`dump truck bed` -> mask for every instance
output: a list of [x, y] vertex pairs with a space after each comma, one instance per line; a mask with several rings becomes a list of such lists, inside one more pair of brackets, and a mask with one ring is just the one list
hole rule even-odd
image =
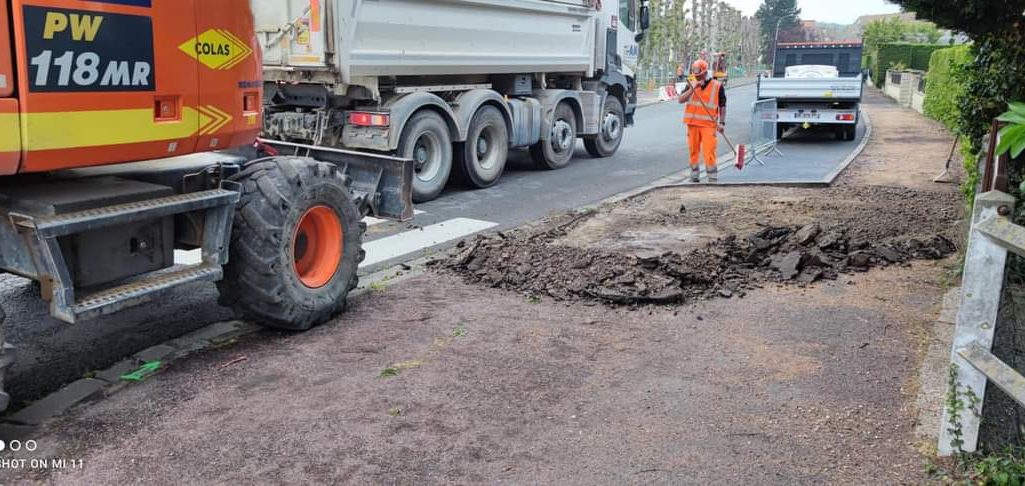
[[264, 66], [269, 70], [325, 70], [334, 73], [340, 82], [351, 84], [354, 77], [496, 74], [511, 73], [590, 73], [594, 71], [597, 15], [589, 0], [388, 0], [252, 0], [258, 35], [264, 50]]

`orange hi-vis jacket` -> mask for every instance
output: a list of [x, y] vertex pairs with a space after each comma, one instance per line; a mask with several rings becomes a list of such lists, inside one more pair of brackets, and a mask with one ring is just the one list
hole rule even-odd
[[[712, 80], [703, 88], [699, 85], [695, 87], [693, 95], [686, 105], [686, 109], [684, 119], [684, 123], [689, 126], [706, 127], [718, 127], [719, 115], [720, 95], [722, 87], [721, 83], [715, 80]], [[701, 103], [703, 101], [705, 106], [703, 107]]]

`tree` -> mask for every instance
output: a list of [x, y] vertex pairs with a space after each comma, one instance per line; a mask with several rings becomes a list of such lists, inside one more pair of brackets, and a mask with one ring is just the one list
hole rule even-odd
[[640, 64], [645, 81], [656, 83], [666, 83], [678, 64], [686, 67], [700, 56], [702, 51], [711, 52], [726, 52], [731, 65], [744, 68], [751, 73], [757, 66], [759, 49], [758, 44], [759, 29], [752, 18], [743, 16], [741, 11], [720, 0], [650, 0], [651, 27], [641, 45]]
[[873, 21], [865, 29], [863, 40], [865, 51], [869, 53], [873, 52], [882, 44], [897, 42], [907, 42], [914, 43], [935, 44], [941, 36], [939, 29], [933, 23], [920, 21], [906, 21], [896, 17]]
[[1000, 35], [1001, 33], [1022, 32], [1025, 28], [1025, 0], [890, 0], [894, 3], [901, 5], [906, 10], [915, 12], [919, 18], [928, 19], [941, 27], [963, 32], [974, 38], [982, 36]]
[[[890, 0], [907, 10], [915, 12], [919, 18], [930, 20], [941, 27], [968, 34], [974, 41], [970, 48], [971, 60], [953, 70], [954, 82], [962, 88], [956, 96], [958, 110], [956, 131], [966, 139], [966, 164], [968, 179], [965, 184], [967, 195], [971, 197], [979, 173], [971, 164], [982, 148], [981, 143], [984, 134], [989, 130], [990, 122], [1006, 110], [1008, 102], [1025, 100], [1025, 35], [1025, 0]], [[1012, 174], [1012, 179], [1021, 178], [1022, 174]]]
[[776, 36], [778, 31], [780, 36], [780, 42], [793, 38], [795, 32], [800, 32], [800, 19], [801, 9], [797, 7], [796, 0], [765, 0], [754, 16], [760, 21], [763, 40], [764, 59], [772, 59], [777, 41]]

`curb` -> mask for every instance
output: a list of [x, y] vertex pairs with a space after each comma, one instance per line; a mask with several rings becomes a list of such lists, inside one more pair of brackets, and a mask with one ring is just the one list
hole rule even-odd
[[122, 380], [121, 376], [137, 370], [146, 363], [160, 362], [160, 370], [165, 369], [167, 365], [197, 352], [225, 345], [240, 337], [253, 333], [261, 329], [258, 325], [237, 321], [224, 321], [212, 324], [193, 332], [146, 349], [104, 370], [93, 373], [91, 377], [78, 380], [20, 410], [0, 419], [0, 439], [8, 440], [14, 435], [24, 436], [33, 433], [37, 428], [53, 418], [59, 417], [78, 405], [103, 399], [113, 395], [129, 386], [130, 382]]

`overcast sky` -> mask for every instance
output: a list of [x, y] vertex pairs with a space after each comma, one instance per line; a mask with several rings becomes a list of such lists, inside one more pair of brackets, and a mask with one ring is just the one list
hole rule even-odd
[[[798, 0], [798, 4], [802, 11], [802, 19], [845, 24], [853, 23], [859, 16], [871, 14], [894, 13], [899, 11], [899, 7], [882, 0]], [[753, 15], [763, 0], [725, 0], [726, 2], [743, 11], [745, 15]]]

